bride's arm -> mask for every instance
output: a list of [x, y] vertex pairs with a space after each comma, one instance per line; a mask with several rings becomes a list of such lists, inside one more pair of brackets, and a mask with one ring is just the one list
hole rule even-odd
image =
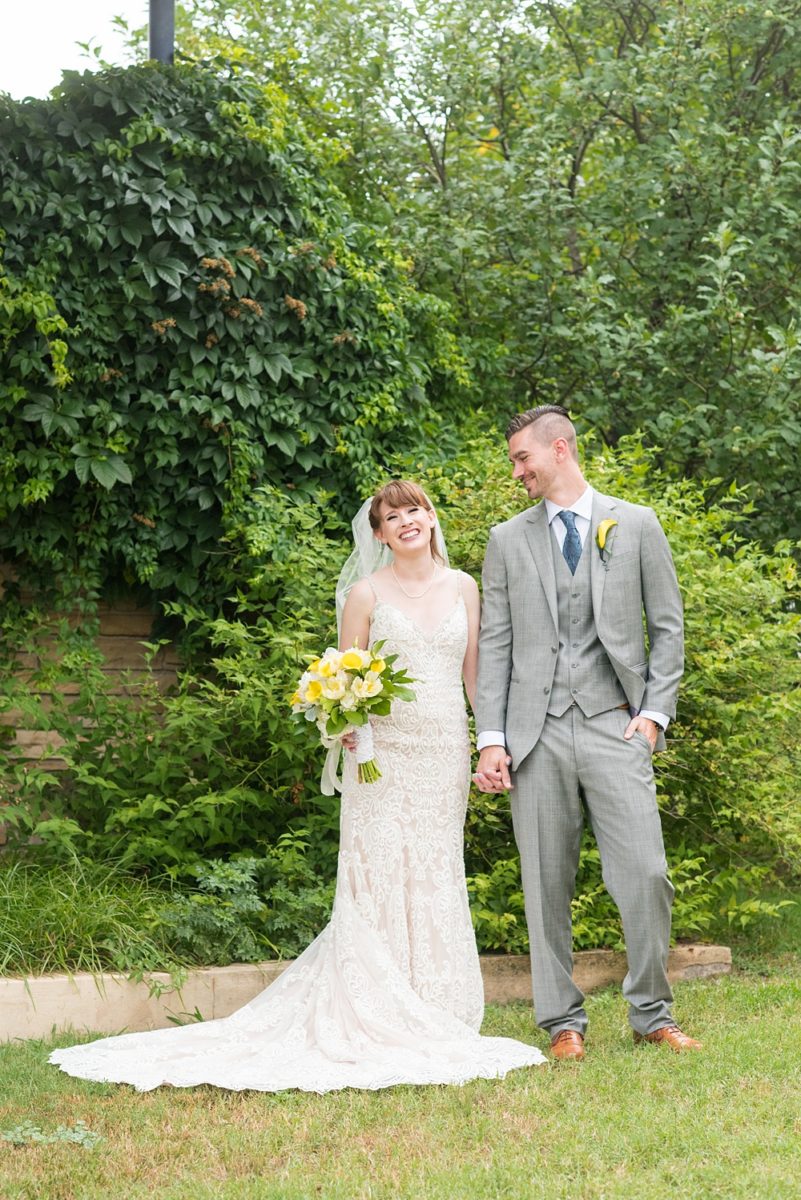
[[[370, 616], [376, 599], [367, 581], [363, 579], [355, 584], [348, 595], [343, 611], [341, 625], [339, 650], [347, 650], [355, 644], [364, 649], [369, 644]], [[341, 742], [347, 750], [352, 752], [356, 749], [355, 735], [351, 733], [342, 737]]]
[[462, 571], [461, 576], [462, 592], [467, 612], [468, 624], [468, 641], [463, 664], [463, 676], [465, 688], [471, 708], [475, 707], [478, 653], [478, 639], [480, 619], [480, 601], [478, 588], [474, 579]]
[[347, 597], [342, 616], [339, 650], [345, 650], [356, 644], [363, 649], [368, 648], [370, 625], [370, 617], [375, 601], [373, 591], [365, 578], [354, 585]]

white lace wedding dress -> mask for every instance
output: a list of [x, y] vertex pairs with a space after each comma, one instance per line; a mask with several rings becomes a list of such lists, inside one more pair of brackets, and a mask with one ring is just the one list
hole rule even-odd
[[545, 1062], [537, 1048], [512, 1040], [478, 1035], [483, 1015], [483, 987], [468, 905], [463, 862], [463, 828], [469, 777], [469, 744], [460, 673], [467, 637], [466, 610], [461, 597], [430, 638], [401, 610], [379, 600], [372, 617], [372, 642], [384, 639], [415, 679], [416, 700], [394, 704], [392, 716], [374, 720], [376, 757], [383, 775], [376, 783], [358, 785], [352, 754], [346, 756], [337, 883], [331, 923], [274, 984], [229, 1018], [162, 1030], [118, 1036], [54, 1051], [49, 1060], [71, 1075], [91, 1080], [129, 1083], [143, 1092], [164, 1084], [181, 1087], [209, 1084], [232, 1090], [278, 1091], [291, 1088], [320, 1093], [345, 1088], [378, 1089], [394, 1085], [462, 1083], [477, 1077], [501, 1077], [510, 1069]]

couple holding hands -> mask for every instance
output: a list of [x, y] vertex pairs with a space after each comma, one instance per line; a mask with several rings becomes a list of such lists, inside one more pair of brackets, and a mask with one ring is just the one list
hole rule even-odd
[[484, 562], [482, 602], [474, 579], [450, 566], [436, 515], [425, 493], [415, 484], [396, 480], [382, 487], [354, 519], [355, 548], [337, 587], [341, 647], [384, 642], [414, 679], [415, 698], [371, 721], [380, 779], [359, 784], [353, 753], [345, 754], [337, 884], [331, 922], [268, 989], [230, 1017], [201, 1024], [116, 1037], [53, 1052], [50, 1060], [75, 1077], [132, 1084], [143, 1091], [163, 1084], [277, 1091], [294, 1088], [320, 1093], [347, 1087], [374, 1089], [400, 1084], [458, 1083], [548, 1061], [538, 1048], [509, 1038], [482, 1037], [483, 990], [465, 883], [463, 829], [470, 778], [470, 748], [463, 685], [475, 714], [479, 755], [474, 781], [482, 792], [509, 792], [525, 897], [536, 1021], [548, 1036], [553, 1059], [584, 1058], [587, 1014], [572, 975], [571, 903], [586, 812], [600, 851], [604, 881], [621, 914], [629, 963], [623, 989], [635, 1042], [654, 1042], [677, 1052], [700, 1049], [674, 1022], [666, 972], [672, 900], [651, 763], [674, 711], [683, 664], [682, 603], [668, 544], [653, 510], [594, 492], [582, 475], [572, 422], [559, 406], [544, 406], [516, 415], [505, 432], [514, 476], [536, 504], [492, 530]]

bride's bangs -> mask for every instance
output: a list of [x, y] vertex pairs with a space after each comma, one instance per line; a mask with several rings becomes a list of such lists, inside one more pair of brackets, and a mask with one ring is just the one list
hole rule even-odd
[[[382, 503], [391, 508], [418, 506], [430, 512], [434, 508], [421, 487], [412, 481], [406, 480], [391, 480], [376, 492], [371, 503], [369, 514], [370, 525], [375, 531], [380, 525]], [[436, 527], [431, 533], [431, 552], [436, 561], [444, 564], [444, 558], [438, 542]]]

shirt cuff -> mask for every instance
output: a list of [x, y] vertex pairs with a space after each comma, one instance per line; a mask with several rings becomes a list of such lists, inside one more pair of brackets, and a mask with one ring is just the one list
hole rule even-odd
[[488, 746], [497, 745], [505, 748], [505, 736], [503, 731], [491, 730], [480, 732], [477, 736], [477, 748], [479, 752]]
[[661, 727], [663, 731], [667, 730], [670, 719], [666, 714], [653, 710], [641, 710], [638, 715], [651, 720]]

